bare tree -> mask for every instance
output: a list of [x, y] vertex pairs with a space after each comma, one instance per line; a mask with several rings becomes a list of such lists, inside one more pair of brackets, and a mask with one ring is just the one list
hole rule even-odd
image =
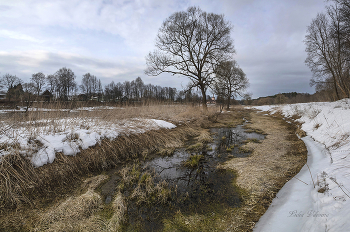
[[252, 93], [245, 93], [243, 97], [244, 101], [244, 104], [247, 105], [251, 105], [252, 103]]
[[125, 95], [128, 99], [131, 98], [131, 86], [130, 81], [126, 81], [123, 83], [124, 89], [124, 93]]
[[89, 74], [91, 73], [87, 73], [85, 74], [84, 74], [82, 79], [82, 83], [80, 86], [80, 88], [85, 95], [86, 95], [87, 99], [87, 100], [92, 98], [91, 97], [92, 95], [97, 93], [98, 85], [99, 81], [97, 80], [96, 76]]
[[342, 97], [349, 96], [350, 92], [349, 87], [349, 66], [350, 68], [347, 52], [345, 52], [345, 48], [346, 40], [344, 39], [340, 11], [339, 13], [338, 5], [327, 7], [327, 14], [322, 13], [317, 15], [308, 28], [305, 42], [306, 46], [307, 58], [305, 62], [309, 67], [313, 73], [313, 77], [310, 82], [310, 85], [321, 84], [321, 85], [331, 81], [338, 100]]
[[17, 76], [13, 75], [6, 73], [8, 74], [3, 75], [3, 77], [1, 79], [1, 84], [5, 86], [8, 90], [16, 85], [20, 84], [22, 82]]
[[148, 67], [145, 72], [148, 75], [158, 75], [162, 73], [167, 73], [183, 75], [190, 79], [192, 87], [198, 87], [201, 91], [203, 99], [202, 100], [203, 107], [206, 107], [206, 91], [212, 83], [214, 76], [214, 72], [216, 65], [222, 61], [227, 60], [231, 57], [234, 52], [233, 41], [230, 36], [232, 27], [229, 22], [224, 19], [224, 16], [212, 13], [207, 13], [196, 7], [190, 7], [186, 11], [176, 12], [164, 21], [158, 33], [156, 44], [157, 49], [146, 57], [146, 61]]
[[55, 73], [56, 79], [56, 87], [58, 95], [62, 100], [68, 100], [71, 93], [76, 87], [75, 76], [74, 72], [70, 69], [68, 69], [65, 67], [63, 67]]
[[26, 104], [26, 111], [27, 113], [28, 109], [31, 105], [33, 101], [34, 100], [32, 96], [36, 93], [36, 89], [34, 83], [32, 82], [28, 82], [30, 83], [24, 83], [23, 86], [24, 95], [24, 99], [23, 99]]
[[54, 87], [56, 87], [57, 79], [55, 75], [49, 75], [45, 78], [47, 79], [48, 89], [51, 94], [54, 94], [56, 88]]
[[243, 93], [249, 85], [249, 82], [244, 72], [238, 65], [236, 61], [227, 61], [220, 63], [215, 70], [216, 76], [213, 87], [214, 93], [226, 99], [227, 101], [227, 109], [229, 109], [231, 98], [232, 98], [238, 95], [242, 95]]
[[97, 83], [97, 93], [98, 99], [96, 100], [100, 101], [102, 100], [103, 94], [103, 89], [102, 84], [100, 78]]
[[38, 72], [38, 73], [33, 74], [31, 80], [31, 81], [33, 84], [34, 89], [36, 94], [37, 94], [38, 97], [41, 91], [42, 91], [43, 87], [44, 86], [46, 82], [46, 78], [44, 74], [42, 72]]
[[349, 52], [350, 48], [350, 1], [348, 0], [332, 0], [336, 5], [339, 12], [339, 15], [341, 24], [341, 28], [342, 36], [345, 41], [348, 52]]
[[137, 77], [135, 81], [135, 83], [137, 90], [138, 95], [137, 98], [141, 98], [143, 97], [144, 87], [144, 83], [140, 77]]

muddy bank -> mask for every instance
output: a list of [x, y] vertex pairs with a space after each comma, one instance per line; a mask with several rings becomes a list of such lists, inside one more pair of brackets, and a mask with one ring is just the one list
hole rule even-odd
[[[238, 175], [236, 184], [247, 191], [244, 205], [240, 208], [232, 211], [228, 210], [230, 214], [227, 218], [228, 231], [251, 231], [255, 224], [267, 209], [275, 195], [284, 184], [300, 171], [306, 162], [307, 156], [307, 150], [303, 142], [297, 137], [296, 132], [299, 130], [297, 126], [286, 122], [278, 114], [274, 118], [260, 113], [252, 112], [250, 123], [246, 126], [254, 131], [259, 130], [267, 134], [266, 138], [260, 144], [248, 143], [246, 146], [253, 150], [252, 154], [246, 158], [234, 158], [219, 167], [236, 171]], [[241, 214], [244, 217], [236, 217]]]

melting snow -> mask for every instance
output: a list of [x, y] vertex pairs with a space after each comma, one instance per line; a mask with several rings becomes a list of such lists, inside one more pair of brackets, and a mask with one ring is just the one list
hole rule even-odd
[[[170, 129], [177, 127], [173, 124], [162, 120], [133, 118], [133, 119], [114, 121], [105, 121], [95, 118], [66, 118], [62, 119], [38, 120], [34, 122], [30, 122], [16, 123], [19, 125], [7, 125], [3, 122], [0, 122], [2, 128], [0, 140], [0, 145], [12, 144], [18, 144], [20, 148], [20, 153], [29, 157], [35, 166], [38, 167], [54, 161], [56, 152], [61, 152], [66, 155], [75, 155], [82, 150], [95, 145], [105, 138], [113, 139], [122, 134], [130, 134], [143, 133], [149, 130], [156, 130], [162, 128]], [[0, 150], [0, 157], [9, 154], [14, 150], [10, 147], [3, 146]], [[84, 110], [90, 110], [85, 108]]]
[[308, 148], [308, 159], [307, 163], [309, 168], [305, 165], [300, 172], [281, 189], [265, 214], [264, 214], [256, 225], [254, 231], [276, 232], [283, 231], [350, 231], [350, 136], [350, 99], [345, 99], [335, 102], [311, 103], [294, 104], [274, 106], [260, 106], [255, 108], [263, 111], [267, 111], [271, 114], [280, 111], [286, 117], [290, 117], [295, 114], [302, 116], [298, 121], [302, 124], [302, 128], [308, 135], [302, 139]]

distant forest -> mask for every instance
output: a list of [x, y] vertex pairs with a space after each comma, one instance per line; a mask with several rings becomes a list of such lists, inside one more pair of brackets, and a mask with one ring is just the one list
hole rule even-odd
[[21, 79], [14, 75], [8, 74], [3, 75], [0, 80], [3, 95], [2, 102], [12, 102], [41, 100], [48, 101], [85, 101], [89, 102], [93, 101], [102, 102], [126, 102], [130, 103], [135, 102], [155, 101], [182, 102], [180, 103], [189, 102], [198, 103], [202, 101], [201, 93], [190, 88], [186, 90], [178, 90], [175, 88], [149, 84], [145, 84], [140, 76], [134, 80], [114, 83], [114, 81], [102, 87], [100, 79], [89, 73], [83, 75], [80, 83], [77, 83], [75, 73], [70, 69], [66, 68], [62, 68], [54, 74], [47, 76], [40, 72], [33, 74], [29, 83], [24, 83]]
[[[0, 96], [0, 101], [4, 103], [12, 103], [36, 101], [38, 100], [50, 102], [55, 101], [75, 101], [98, 102], [123, 103], [142, 103], [154, 101], [161, 102], [166, 102], [189, 103], [200, 104], [202, 100], [202, 96], [200, 91], [195, 91], [195, 88], [190, 88], [183, 90], [178, 90], [175, 88], [149, 84], [145, 84], [140, 76], [134, 80], [114, 83], [114, 81], [102, 87], [100, 79], [89, 73], [84, 74], [79, 85], [76, 81], [76, 77], [72, 69], [62, 68], [54, 74], [47, 76], [40, 72], [33, 74], [29, 83], [24, 83], [21, 79], [14, 75], [8, 74], [3, 75], [0, 79], [1, 86], [3, 90]], [[286, 104], [319, 101], [329, 101], [333, 100], [326, 90], [320, 90], [314, 94], [292, 92], [288, 93], [280, 93], [272, 96], [262, 97], [253, 100], [249, 94], [244, 95], [244, 100], [239, 100], [231, 99], [231, 104], [256, 105]], [[208, 103], [225, 104], [225, 99], [218, 94], [213, 100], [209, 94], [206, 98]]]
[[238, 101], [239, 104], [250, 105], [264, 105], [283, 104], [304, 103], [308, 102], [312, 102], [329, 101], [334, 100], [324, 91], [319, 91], [313, 94], [305, 93], [290, 92], [288, 93], [281, 93], [273, 95], [274, 96], [261, 97], [254, 99], [247, 98], [243, 100]]

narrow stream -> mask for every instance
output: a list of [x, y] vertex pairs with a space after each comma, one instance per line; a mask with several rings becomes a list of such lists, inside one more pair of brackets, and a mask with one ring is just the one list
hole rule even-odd
[[[128, 212], [126, 226], [126, 230], [141, 231], [156, 231], [161, 230], [163, 226], [162, 221], [165, 218], [170, 218], [179, 210], [183, 213], [194, 214], [192, 213], [207, 214], [224, 207], [238, 207], [240, 204], [240, 198], [232, 183], [235, 177], [233, 173], [229, 171], [218, 169], [217, 165], [235, 157], [246, 157], [251, 153], [242, 153], [239, 148], [246, 139], [262, 140], [266, 136], [255, 133], [246, 133], [241, 124], [235, 128], [214, 128], [210, 129], [213, 138], [213, 142], [208, 144], [203, 150], [195, 152], [190, 152], [183, 148], [177, 149], [171, 157], [159, 157], [152, 160], [147, 160], [141, 165], [140, 169], [149, 173], [154, 173], [154, 178], [155, 182], [160, 183], [165, 181], [171, 192], [167, 200], [166, 204], [151, 204], [139, 205], [134, 202], [128, 202]], [[112, 176], [111, 180], [102, 187], [102, 193], [105, 197], [106, 203], [110, 202], [120, 178]], [[197, 165], [190, 167], [184, 163], [192, 157], [196, 155], [201, 157]], [[124, 196], [130, 196], [130, 191], [125, 191]], [[114, 191], [105, 191], [109, 189]]]

